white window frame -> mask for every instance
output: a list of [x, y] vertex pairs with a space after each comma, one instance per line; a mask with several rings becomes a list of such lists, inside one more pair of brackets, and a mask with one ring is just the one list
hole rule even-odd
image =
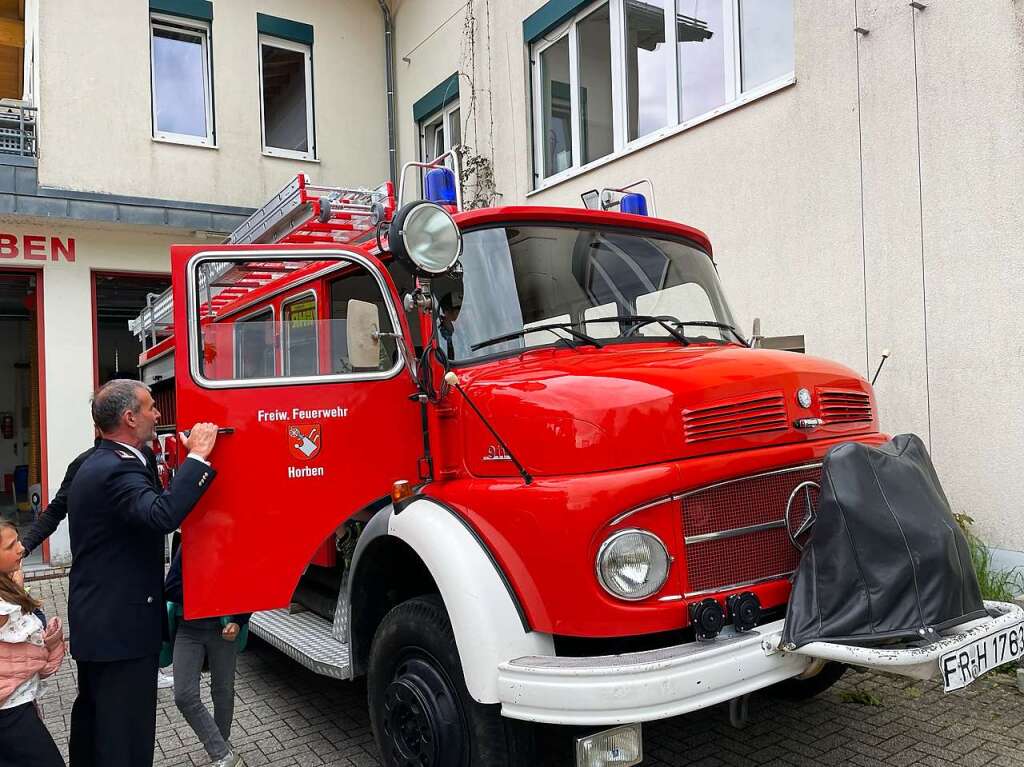
[[[544, 36], [541, 42], [535, 42], [531, 51], [531, 67], [533, 100], [534, 168], [538, 185], [548, 184], [569, 174], [571, 170], [578, 167], [580, 143], [579, 129], [577, 125], [579, 110], [578, 88], [579, 84], [578, 69], [577, 22], [608, 0], [601, 0], [569, 21], [564, 23]], [[572, 163], [569, 168], [551, 176], [544, 177], [544, 108], [541, 57], [544, 51], [562, 41], [567, 35], [569, 39], [570, 139], [571, 137]], [[616, 101], [613, 91], [613, 109]]]
[[[456, 97], [443, 107], [420, 120], [417, 125], [417, 129], [419, 137], [419, 157], [421, 162], [426, 162], [427, 151], [425, 127], [441, 119], [443, 146], [441, 152], [436, 153], [435, 157], [448, 151], [452, 148], [451, 141], [451, 119], [454, 113], [460, 111], [460, 99]], [[460, 113], [460, 136], [461, 132], [461, 111]]]
[[[532, 91], [530, 108], [533, 144], [533, 188], [526, 196], [536, 193], [734, 109], [795, 82], [795, 72], [791, 71], [746, 92], [742, 90], [739, 0], [725, 0], [722, 26], [726, 36], [724, 47], [725, 104], [682, 122], [679, 94], [679, 75], [676, 20], [677, 8], [676, 0], [669, 0], [670, 12], [665, 14], [666, 45], [671, 52], [671, 70], [666, 78], [668, 125], [629, 141], [626, 47], [626, 17], [625, 0], [595, 0], [572, 17], [527, 46]], [[581, 151], [577, 25], [605, 4], [609, 6], [613, 135], [613, 152], [584, 165], [580, 165]], [[567, 37], [569, 42], [570, 94], [573, 163], [569, 168], [544, 178], [543, 108], [540, 56], [548, 48]]]
[[[210, 48], [211, 26], [209, 22], [184, 18], [166, 14], [150, 13], [151, 93], [152, 137], [157, 140], [198, 146], [213, 147], [215, 143], [212, 72], [210, 62]], [[194, 34], [201, 39], [207, 132], [205, 137], [159, 130], [157, 118], [157, 86], [153, 39], [156, 29]]]
[[[261, 141], [263, 154], [269, 156], [312, 161], [316, 161], [316, 151], [314, 117], [312, 65], [312, 46], [261, 33], [258, 37], [258, 61]], [[263, 66], [262, 50], [264, 45], [277, 48], [303, 53], [305, 66], [307, 146], [310, 150], [303, 152], [268, 146], [265, 129]]]

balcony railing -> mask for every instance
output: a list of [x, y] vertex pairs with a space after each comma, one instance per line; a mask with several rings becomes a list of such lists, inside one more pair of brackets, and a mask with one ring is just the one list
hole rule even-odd
[[13, 155], [25, 157], [36, 157], [38, 149], [36, 116], [38, 108], [15, 104], [0, 104], [0, 155]]

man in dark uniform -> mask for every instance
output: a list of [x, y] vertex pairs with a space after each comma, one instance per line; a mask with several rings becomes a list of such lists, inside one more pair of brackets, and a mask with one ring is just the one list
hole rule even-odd
[[117, 379], [106, 383], [94, 396], [91, 415], [103, 439], [80, 467], [71, 485], [69, 511], [73, 565], [70, 578], [69, 609], [71, 651], [78, 668], [79, 693], [72, 711], [69, 749], [72, 767], [151, 767], [154, 751], [158, 659], [166, 616], [162, 597], [164, 536], [177, 529], [216, 476], [207, 460], [216, 440], [217, 426], [199, 422], [182, 441], [189, 453], [169, 490], [163, 492], [140, 449], [154, 438], [159, 412], [147, 387], [137, 381]]

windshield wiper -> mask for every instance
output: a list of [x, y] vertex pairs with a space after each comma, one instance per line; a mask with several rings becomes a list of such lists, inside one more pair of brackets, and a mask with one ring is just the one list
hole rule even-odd
[[639, 315], [616, 315], [618, 316], [604, 317], [583, 320], [586, 324], [598, 322], [623, 322], [633, 324], [623, 336], [633, 335], [641, 326], [653, 323], [659, 323], [668, 333], [685, 346], [689, 346], [690, 342], [674, 325], [679, 322], [673, 317], [667, 315], [661, 316]]
[[656, 322], [686, 346], [692, 342], [682, 333], [677, 330], [681, 327], [690, 326], [713, 327], [730, 331], [741, 344], [747, 344], [736, 328], [728, 324], [705, 320], [689, 321], [684, 322], [670, 315], [651, 316], [647, 315], [620, 315], [609, 317], [586, 319], [584, 323], [605, 322], [614, 321], [628, 323], [635, 325], [627, 331], [626, 335], [632, 335], [642, 326]]
[[746, 345], [746, 341], [736, 328], [730, 324], [704, 320], [690, 321], [681, 321], [673, 319], [672, 322], [675, 326], [689, 326], [712, 327], [729, 331], [735, 336], [737, 340]]
[[575, 348], [569, 340], [560, 335], [556, 331], [561, 330], [581, 341], [592, 345], [598, 348], [603, 348], [604, 344], [592, 337], [574, 329], [571, 323], [566, 322], [562, 323], [550, 323], [527, 328], [492, 338], [482, 342], [474, 344], [470, 347], [473, 352], [495, 344], [519, 338], [536, 331], [550, 331], [561, 341], [569, 344], [571, 348]]

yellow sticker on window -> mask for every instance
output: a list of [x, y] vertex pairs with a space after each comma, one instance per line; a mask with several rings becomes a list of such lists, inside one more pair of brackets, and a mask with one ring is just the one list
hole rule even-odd
[[287, 306], [287, 321], [292, 329], [312, 327], [316, 319], [316, 303], [313, 297], [295, 302]]

